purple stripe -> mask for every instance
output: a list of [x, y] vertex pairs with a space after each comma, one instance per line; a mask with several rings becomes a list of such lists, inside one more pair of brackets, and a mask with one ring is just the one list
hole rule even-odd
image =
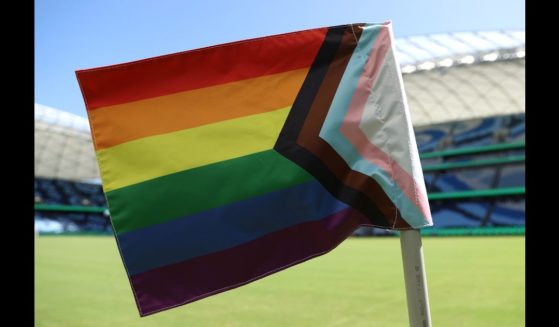
[[225, 291], [238, 287], [330, 251], [350, 235], [353, 230], [361, 224], [369, 224], [369, 220], [357, 211], [349, 208], [319, 220], [300, 224], [269, 234], [258, 239], [229, 249], [193, 259], [151, 270], [131, 277], [132, 284], [141, 316], [149, 315], [159, 311], [182, 305]]

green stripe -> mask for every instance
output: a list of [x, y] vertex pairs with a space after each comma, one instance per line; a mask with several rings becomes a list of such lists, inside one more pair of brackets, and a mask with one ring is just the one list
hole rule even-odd
[[182, 217], [289, 187], [311, 180], [312, 176], [304, 170], [273, 150], [269, 150], [192, 169], [154, 179], [108, 192], [107, 194], [113, 225], [117, 234], [123, 233]]
[[503, 158], [490, 159], [484, 160], [478, 160], [461, 162], [457, 162], [445, 163], [433, 165], [427, 165], [423, 167], [423, 171], [431, 171], [452, 169], [461, 168], [473, 167], [504, 164], [512, 163], [521, 162], [525, 161], [525, 156], [521, 156], [511, 156]]
[[40, 211], [52, 211], [71, 212], [102, 213], [107, 209], [103, 207], [87, 206], [62, 205], [50, 204], [35, 204], [35, 210]]
[[430, 193], [428, 196], [429, 200], [454, 199], [466, 198], [479, 197], [491, 197], [500, 196], [517, 195], [521, 195], [525, 194], [525, 187], [514, 187], [510, 188], [502, 188], [496, 189], [478, 190], [466, 191], [452, 192]]
[[450, 156], [464, 155], [469, 154], [474, 154], [507, 150], [523, 148], [525, 147], [525, 142], [518, 142], [516, 143], [509, 143], [497, 144], [485, 146], [471, 147], [467, 147], [455, 149], [439, 151], [429, 152], [420, 154], [420, 158], [423, 159], [439, 157]]

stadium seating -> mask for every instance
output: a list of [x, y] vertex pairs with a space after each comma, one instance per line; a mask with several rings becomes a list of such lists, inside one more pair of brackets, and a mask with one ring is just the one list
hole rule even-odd
[[485, 219], [492, 202], [485, 200], [479, 200], [477, 201], [458, 201], [446, 202], [438, 201], [434, 203], [431, 203], [431, 210], [434, 222], [438, 228], [453, 227], [476, 227], [481, 226], [484, 219]]
[[502, 188], [507, 187], [517, 187], [525, 185], [525, 168], [523, 164], [519, 164], [515, 165], [506, 166], [501, 168], [500, 177], [496, 187]]
[[477, 169], [468, 169], [450, 170], [439, 175], [433, 182], [429, 191], [434, 192], [445, 192], [462, 191], [473, 190], [488, 189], [492, 188], [496, 176], [497, 168], [481, 168]]
[[[422, 159], [426, 184], [429, 194], [456, 192], [476, 192], [482, 190], [499, 190], [525, 187], [525, 168], [523, 159], [524, 153], [524, 145], [515, 147], [508, 146], [522, 143], [525, 139], [525, 114], [513, 115], [434, 125], [424, 129], [419, 129], [415, 132], [419, 134], [426, 130], [442, 132], [439, 138], [447, 141], [438, 143], [434, 149], [431, 141], [417, 138], [419, 149], [429, 148], [433, 151], [438, 151], [440, 156]], [[432, 213], [435, 225], [433, 229], [496, 226], [525, 226], [525, 214], [524, 195], [523, 195], [485, 196], [476, 196], [442, 200], [430, 201]], [[466, 165], [460, 168], [429, 170], [429, 165], [446, 163]], [[474, 164], [498, 159], [501, 162], [492, 164]], [[459, 155], [455, 155], [459, 149], [475, 149]], [[484, 151], [492, 145], [494, 149], [490, 151]], [[425, 156], [426, 151], [421, 151], [421, 155]], [[455, 154], [446, 156], [445, 152]], [[497, 146], [503, 145], [502, 150]], [[446, 134], [442, 135], [443, 130]]]
[[416, 136], [416, 141], [420, 152], [427, 152], [445, 150], [455, 148], [485, 145], [525, 140], [525, 114], [518, 114], [499, 117], [491, 117], [483, 119], [437, 124], [415, 128]]
[[88, 209], [98, 207], [106, 207], [105, 198], [100, 185], [79, 182], [39, 178], [35, 178], [35, 201], [36, 205], [58, 205], [58, 207], [40, 206], [49, 210], [35, 210], [35, 222], [42, 233], [71, 233], [75, 232], [84, 233], [112, 233], [110, 221], [106, 214], [98, 212], [87, 212]]
[[495, 202], [495, 206], [493, 210], [491, 220], [487, 223], [492, 226], [525, 226], [525, 199], [506, 199], [504, 200], [499, 200]]
[[491, 118], [469, 121], [459, 122], [454, 125], [452, 136], [452, 146], [455, 147], [478, 146], [487, 145], [495, 143], [494, 139], [502, 126], [502, 117], [493, 117]]
[[48, 204], [81, 205], [106, 206], [104, 196], [100, 185], [78, 182], [77, 182], [39, 178], [35, 178], [35, 197], [39, 196], [41, 200], [36, 202]]

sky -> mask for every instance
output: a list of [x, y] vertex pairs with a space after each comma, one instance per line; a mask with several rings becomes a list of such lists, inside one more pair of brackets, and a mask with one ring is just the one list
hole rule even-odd
[[270, 1], [255, 0], [219, 1], [157, 0], [35, 0], [35, 102], [86, 117], [85, 107], [75, 75], [76, 70], [115, 64], [239, 40], [306, 29], [352, 23], [377, 23], [392, 20], [395, 38], [408, 36], [450, 32], [497, 30], [525, 30], [525, 0], [471, 0], [467, 1], [437, 0], [366, 0], [342, 1], [292, 0]]

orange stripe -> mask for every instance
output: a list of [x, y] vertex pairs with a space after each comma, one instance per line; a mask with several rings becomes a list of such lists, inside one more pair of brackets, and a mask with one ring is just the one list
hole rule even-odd
[[172, 132], [212, 123], [266, 112], [289, 106], [293, 103], [309, 69], [305, 68], [287, 72], [235, 82], [133, 102], [102, 108], [89, 112], [90, 123], [95, 127], [94, 132], [96, 151], [140, 138]]

